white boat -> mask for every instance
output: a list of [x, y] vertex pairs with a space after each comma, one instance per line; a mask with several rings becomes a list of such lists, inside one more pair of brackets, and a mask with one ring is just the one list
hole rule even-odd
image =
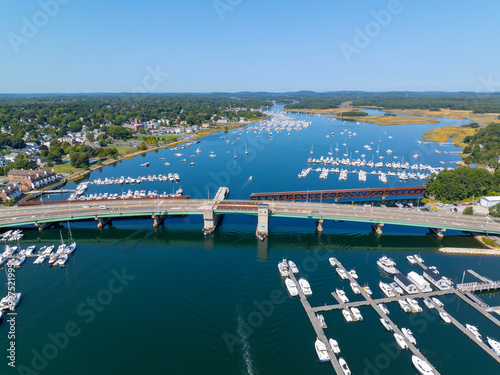
[[64, 249], [65, 254], [69, 254], [73, 253], [76, 249], [76, 242], [73, 241], [71, 244], [66, 246], [65, 251]]
[[406, 301], [402, 300], [398, 300], [398, 302], [402, 310], [406, 313], [410, 313], [411, 311], [411, 309], [409, 305]]
[[345, 270], [340, 268], [336, 268], [336, 271], [341, 279], [346, 280], [344, 279], [348, 279], [348, 278], [347, 274]]
[[367, 285], [363, 286], [362, 288], [365, 292], [366, 293], [370, 296], [372, 295], [372, 292], [369, 286]]
[[435, 297], [432, 297], [432, 301], [437, 305], [442, 308], [443, 306], [444, 308], [444, 305], [440, 300]]
[[419, 305], [417, 301], [413, 299], [409, 298], [406, 299], [413, 313], [421, 313], [423, 310]]
[[434, 373], [431, 366], [425, 361], [414, 355], [412, 355], [412, 362], [415, 367], [420, 374], [423, 375], [433, 375]]
[[379, 282], [379, 286], [381, 290], [386, 297], [395, 297], [395, 294], [393, 290], [390, 285], [381, 281]]
[[289, 260], [288, 263], [290, 270], [295, 274], [299, 272], [299, 271], [296, 265], [293, 261]]
[[39, 265], [44, 263], [44, 262], [46, 258], [44, 255], [41, 255], [37, 257], [33, 264]]
[[413, 257], [415, 256], [410, 255], [408, 257], [407, 255], [407, 260], [410, 264], [414, 265], [416, 262], [415, 258]]
[[339, 357], [339, 363], [344, 374], [345, 375], [351, 375], [351, 372], [345, 360], [341, 357], [340, 359]]
[[349, 300], [346, 295], [344, 291], [339, 289], [336, 289], [336, 293], [342, 304], [343, 303], [348, 303], [349, 301]]
[[332, 256], [331, 258], [330, 256], [329, 261], [331, 265], [332, 266], [336, 266], [336, 263], [334, 258]]
[[358, 276], [355, 270], [353, 269], [348, 272], [353, 279], [357, 280], [358, 278]]
[[424, 303], [428, 309], [433, 309], [434, 307], [434, 306], [430, 300], [428, 299], [424, 299]]
[[402, 288], [395, 282], [391, 283], [390, 285], [396, 293], [398, 293], [402, 295], [403, 293], [404, 295], [404, 292]]
[[384, 256], [377, 261], [377, 265], [384, 271], [392, 275], [396, 274], [397, 270], [396, 271], [395, 265], [396, 263], [391, 259], [385, 256]]
[[343, 315], [345, 320], [347, 321], [345, 322], [351, 322], [353, 321], [353, 317], [351, 313], [348, 309], [343, 309], [342, 312]]
[[278, 267], [280, 274], [282, 277], [286, 277], [289, 276], [289, 269], [288, 264], [286, 260], [287, 259], [283, 259], [283, 261], [279, 263], [278, 262]]
[[476, 338], [478, 341], [482, 341], [482, 337], [477, 327], [469, 324], [466, 324], [466, 329], [470, 331]]
[[403, 336], [397, 333], [394, 333], [394, 336], [397, 343], [400, 347], [402, 349], [408, 349], [408, 346]]
[[298, 294], [298, 289], [294, 281], [289, 278], [286, 278], [285, 281], [286, 286], [288, 291], [291, 296], [297, 296]]
[[337, 341], [331, 338], [329, 339], [329, 343], [331, 347], [334, 354], [339, 354], [340, 352], [340, 348]]
[[304, 295], [309, 296], [307, 295], [312, 295], [312, 291], [310, 287], [310, 285], [306, 279], [302, 278], [300, 279], [299, 280], [299, 285], [301, 288], [304, 294]]
[[389, 315], [389, 311], [385, 305], [383, 304], [378, 304], [378, 307], [387, 315]]
[[418, 255], [417, 254], [413, 255], [413, 256], [416, 262], [424, 263], [424, 260]]
[[356, 283], [352, 282], [351, 281], [350, 286], [351, 288], [353, 293], [356, 294], [360, 294], [361, 292], [361, 291]]
[[64, 254], [58, 258], [54, 264], [54, 266], [61, 266], [65, 265], [65, 264], [68, 259], [68, 255], [66, 254]]
[[321, 328], [326, 329], [327, 327], [327, 325], [323, 315], [321, 314], [317, 314], [316, 317], [318, 320], [320, 324]]
[[315, 348], [318, 358], [320, 362], [328, 362], [330, 359], [327, 350], [326, 346], [318, 337], [315, 343]]
[[448, 324], [451, 323], [451, 320], [448, 313], [442, 311], [440, 312], [439, 313], [440, 317], [443, 321], [444, 322]]
[[30, 246], [26, 249], [25, 254], [26, 256], [30, 256], [32, 255], [34, 250], [35, 250], [35, 245], [31, 245], [33, 246]]
[[415, 294], [419, 293], [417, 288], [407, 277], [402, 274], [398, 272], [394, 275], [394, 279], [395, 281], [406, 293], [411, 294]]
[[500, 341], [498, 341], [490, 337], [487, 337], [487, 341], [488, 343], [497, 355], [500, 356]]
[[411, 330], [407, 328], [402, 328], [401, 330], [402, 332], [409, 342], [415, 345], [416, 345], [416, 339], [415, 339]]
[[49, 265], [53, 266], [56, 261], [57, 261], [58, 257], [58, 256], [54, 254], [50, 254], [49, 259]]
[[21, 297], [21, 293], [20, 292], [16, 293], [10, 293], [9, 291], [9, 294], [1, 299], [0, 302], [0, 311], [10, 309], [8, 310], [14, 311], [19, 302]]
[[350, 309], [355, 321], [362, 321], [363, 319], [363, 318], [358, 308], [354, 307], [350, 307], [352, 308]]
[[391, 331], [393, 331], [393, 329], [388, 320], [381, 318], [380, 321], [383, 326], [386, 330], [390, 332]]

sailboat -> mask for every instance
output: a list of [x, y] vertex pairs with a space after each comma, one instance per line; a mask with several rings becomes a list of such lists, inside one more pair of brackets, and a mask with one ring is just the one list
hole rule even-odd
[[313, 144], [311, 148], [310, 154], [313, 154]]
[[336, 152], [340, 151], [339, 150], [338, 145], [338, 141], [335, 149]]
[[245, 154], [248, 154], [247, 145], [245, 145]]
[[332, 155], [333, 154], [332, 150], [332, 146], [331, 144], [330, 151], [329, 150], [328, 155]]
[[236, 159], [237, 157], [236, 151], [234, 148], [234, 157], [232, 158]]

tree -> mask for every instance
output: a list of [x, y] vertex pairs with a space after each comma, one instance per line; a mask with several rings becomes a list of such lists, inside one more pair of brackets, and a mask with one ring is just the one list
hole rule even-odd
[[90, 165], [89, 154], [86, 152], [71, 152], [70, 155], [70, 161], [72, 166], [78, 168], [86, 168]]
[[500, 203], [497, 204], [489, 208], [489, 214], [494, 217], [500, 217]]
[[146, 150], [147, 148], [146, 144], [145, 142], [141, 142], [137, 147], [137, 150], [142, 151], [142, 150]]
[[87, 134], [86, 132], [86, 139], [91, 142], [93, 142], [95, 138], [94, 137], [93, 133], [88, 132]]
[[100, 134], [97, 138], [97, 140], [99, 144], [101, 147], [105, 147], [107, 144], [107, 140], [108, 136], [105, 134]]
[[462, 213], [464, 215], [473, 215], [474, 213], [473, 207], [471, 206], [469, 206], [465, 208]]
[[15, 149], [21, 149], [25, 147], [25, 143], [23, 139], [21, 138], [12, 138], [12, 147]]

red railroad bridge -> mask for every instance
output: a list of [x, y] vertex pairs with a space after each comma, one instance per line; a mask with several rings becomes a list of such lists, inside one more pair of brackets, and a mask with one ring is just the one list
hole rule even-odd
[[426, 186], [413, 186], [411, 187], [399, 187], [377, 188], [355, 189], [324, 190], [306, 191], [284, 192], [256, 193], [251, 193], [250, 200], [284, 201], [307, 201], [331, 199], [337, 200], [342, 199], [369, 198], [380, 198], [383, 200], [387, 197], [414, 196], [423, 196], [426, 192]]

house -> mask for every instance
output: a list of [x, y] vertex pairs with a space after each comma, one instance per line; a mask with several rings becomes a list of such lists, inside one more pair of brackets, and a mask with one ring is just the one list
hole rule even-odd
[[480, 198], [480, 204], [482, 207], [489, 208], [494, 206], [499, 203], [500, 203], [500, 196], [486, 196]]
[[56, 181], [57, 180], [57, 176], [53, 169], [44, 171], [36, 170], [13, 170], [8, 171], [8, 182], [20, 184], [19, 188], [23, 191], [27, 191], [37, 189], [43, 187]]
[[0, 199], [4, 202], [9, 201], [7, 200], [12, 199], [16, 200], [19, 199], [22, 195], [22, 193], [17, 184], [13, 183], [14, 184], [9, 184], [4, 187], [0, 190]]

